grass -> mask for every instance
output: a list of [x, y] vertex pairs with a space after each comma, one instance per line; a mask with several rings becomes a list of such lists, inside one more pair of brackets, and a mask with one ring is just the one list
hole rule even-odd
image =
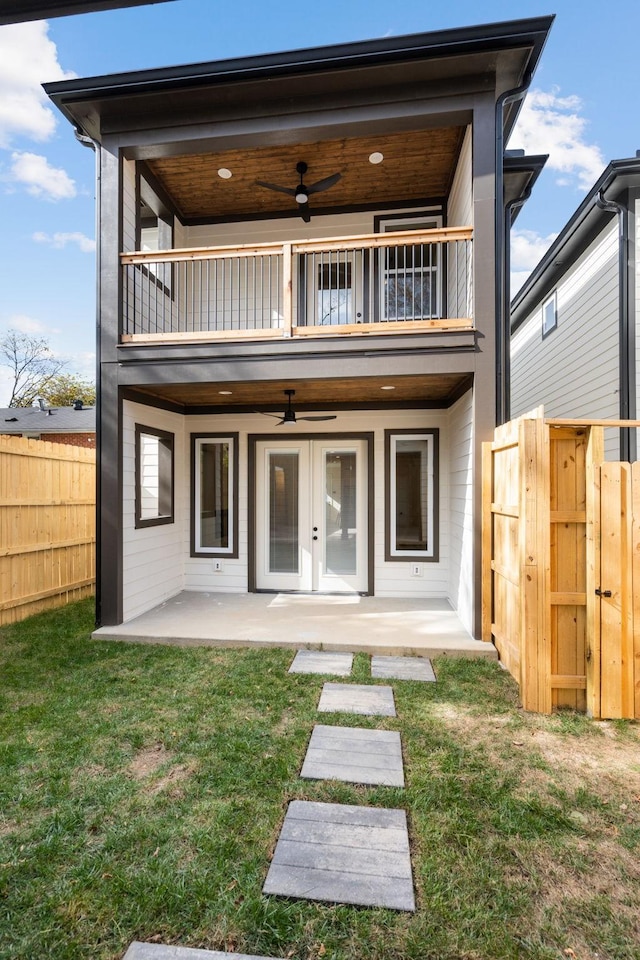
[[[322, 677], [286, 674], [292, 653], [275, 650], [176, 649], [90, 641], [92, 605], [82, 603], [0, 630], [1, 713], [0, 770], [0, 959], [116, 960], [134, 938], [299, 960], [521, 960], [637, 960], [640, 956], [640, 740], [638, 724], [598, 724], [568, 712], [545, 718], [521, 712], [513, 680], [492, 662], [436, 660], [437, 685], [395, 682], [398, 719], [355, 718], [356, 725], [401, 730], [407, 790], [300, 781], [298, 774], [314, 722]], [[288, 800], [293, 798], [407, 808], [418, 909], [416, 915], [265, 897], [261, 889]], [[352, 679], [370, 682], [367, 656], [357, 656]], [[324, 722], [349, 723], [353, 718], [335, 716]]]

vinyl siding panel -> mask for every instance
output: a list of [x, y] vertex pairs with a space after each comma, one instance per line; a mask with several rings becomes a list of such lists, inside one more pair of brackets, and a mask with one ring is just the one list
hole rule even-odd
[[[129, 620], [173, 596], [183, 588], [184, 579], [183, 574], [185, 551], [188, 547], [188, 519], [181, 494], [186, 479], [183, 418], [178, 415], [125, 401], [123, 412], [123, 619]], [[168, 431], [174, 433], [174, 523], [135, 529], [135, 423]]]
[[[542, 404], [547, 416], [586, 418], [618, 418], [619, 409], [618, 260], [617, 225], [615, 221], [596, 238], [578, 261], [568, 269], [557, 285], [558, 327], [542, 339], [542, 302], [538, 303], [512, 338], [511, 347], [512, 367], [511, 415], [516, 417]], [[617, 458], [619, 449], [617, 431], [606, 431], [606, 452], [608, 458]]]
[[472, 129], [468, 127], [465, 134], [456, 171], [451, 188], [447, 209], [447, 226], [473, 226], [472, 157]]
[[450, 576], [449, 593], [450, 601], [466, 629], [471, 633], [473, 628], [474, 588], [473, 563], [473, 392], [469, 391], [448, 410], [448, 431], [450, 439], [449, 489], [450, 509]]

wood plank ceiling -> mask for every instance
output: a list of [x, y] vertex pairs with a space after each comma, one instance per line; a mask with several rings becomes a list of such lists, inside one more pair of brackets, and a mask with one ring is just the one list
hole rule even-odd
[[249, 412], [270, 410], [282, 411], [286, 404], [285, 389], [295, 389], [294, 405], [296, 409], [329, 410], [354, 407], [363, 408], [381, 408], [388, 405], [437, 406], [447, 407], [466, 387], [472, 385], [469, 374], [434, 374], [417, 376], [364, 377], [348, 379], [292, 380], [280, 381], [161, 384], [136, 388], [137, 392], [164, 399], [187, 407], [203, 407], [220, 408], [220, 413], [228, 410]]
[[[147, 161], [148, 167], [172, 199], [183, 222], [254, 216], [262, 217], [296, 212], [295, 200], [291, 197], [256, 185], [257, 179], [292, 188], [299, 182], [295, 164], [303, 160], [308, 166], [305, 183], [310, 185], [337, 172], [341, 174], [339, 182], [326, 191], [311, 196], [309, 205], [312, 212], [316, 210], [399, 203], [448, 196], [464, 133], [464, 127], [448, 127], [361, 138], [353, 138], [174, 157]], [[369, 155], [380, 152], [384, 158], [380, 164], [370, 163]], [[232, 177], [224, 180], [217, 174], [221, 168], [231, 171]]]

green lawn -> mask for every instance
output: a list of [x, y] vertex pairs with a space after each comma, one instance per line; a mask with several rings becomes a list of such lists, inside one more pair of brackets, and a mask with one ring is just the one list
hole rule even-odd
[[[437, 685], [394, 682], [398, 719], [323, 717], [323, 721], [401, 730], [407, 790], [300, 781], [297, 777], [314, 721], [322, 677], [286, 674], [293, 654], [276, 650], [177, 649], [90, 641], [92, 606], [85, 602], [0, 630], [0, 959], [48, 960], [120, 958], [131, 940], [141, 939], [304, 960], [493, 960], [500, 958], [627, 960], [640, 957], [640, 737], [637, 723], [596, 724], [568, 712], [547, 718], [522, 713], [512, 679], [494, 663], [442, 659], [436, 661]], [[418, 909], [416, 915], [263, 897], [261, 889], [288, 800], [293, 798], [400, 807], [408, 811]], [[356, 657], [353, 680], [368, 679], [368, 657]]]

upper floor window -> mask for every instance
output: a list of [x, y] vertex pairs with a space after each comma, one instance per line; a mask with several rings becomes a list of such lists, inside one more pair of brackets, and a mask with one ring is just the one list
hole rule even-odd
[[[172, 212], [156, 190], [141, 173], [138, 178], [138, 209], [136, 225], [136, 246], [139, 251], [148, 252], [172, 250], [174, 242], [174, 218]], [[169, 263], [157, 262], [150, 260], [144, 265], [148, 273], [166, 292], [171, 292], [173, 264]]]
[[544, 337], [557, 327], [557, 292], [556, 291], [543, 303], [542, 312], [542, 336]]
[[[440, 244], [412, 244], [408, 243], [379, 250], [380, 261], [378, 266], [379, 282], [380, 318], [387, 321], [433, 319], [443, 315], [442, 300], [442, 260]], [[438, 214], [430, 215], [426, 213], [420, 216], [414, 213], [410, 215], [381, 216], [376, 218], [376, 232], [390, 233], [409, 230], [424, 231], [442, 228], [442, 216]]]

